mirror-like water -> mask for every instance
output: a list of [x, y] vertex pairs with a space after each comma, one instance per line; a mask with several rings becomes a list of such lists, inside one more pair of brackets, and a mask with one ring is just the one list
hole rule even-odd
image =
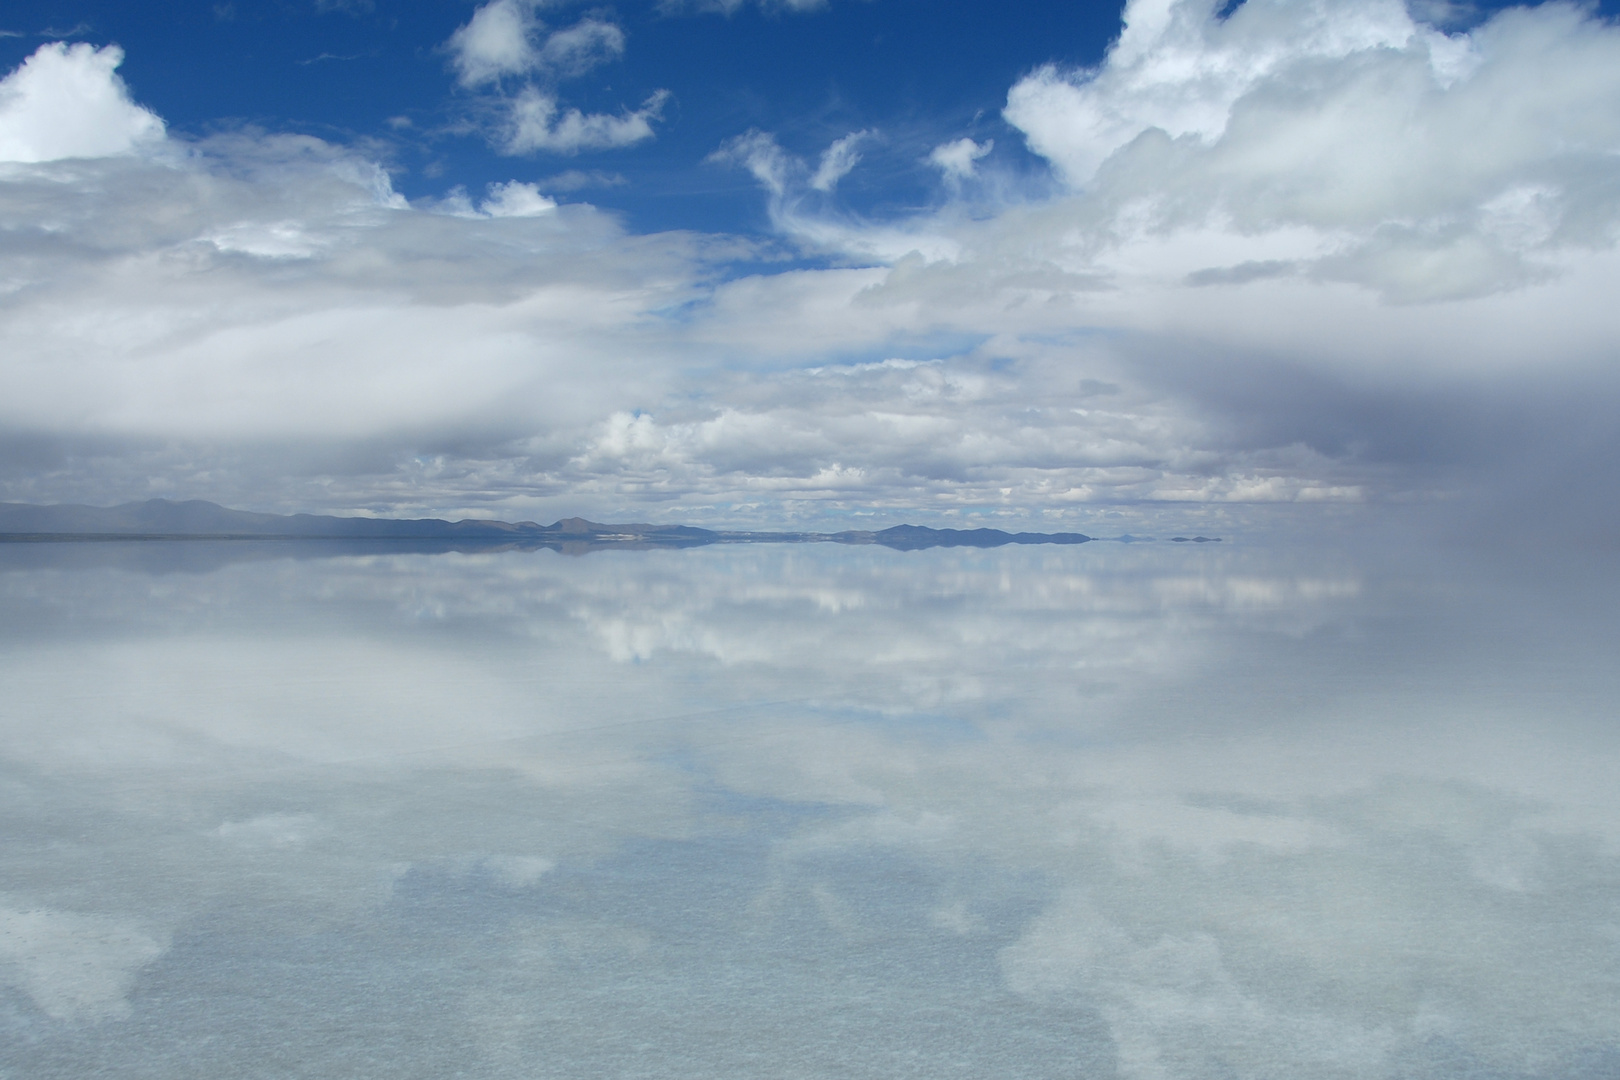
[[1385, 545], [1107, 545], [923, 551], [797, 546], [592, 554], [330, 554], [288, 544], [0, 544], [0, 1077], [1599, 1077], [1620, 1073], [1620, 681], [1610, 568], [1538, 565]]

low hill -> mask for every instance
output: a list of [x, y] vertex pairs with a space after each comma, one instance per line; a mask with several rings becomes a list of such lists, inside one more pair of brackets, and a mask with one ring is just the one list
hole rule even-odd
[[236, 510], [201, 500], [176, 501], [155, 499], [109, 507], [0, 503], [0, 538], [11, 540], [157, 539], [288, 539], [422, 541], [467, 545], [588, 548], [621, 547], [681, 547], [723, 543], [763, 543], [824, 542], [879, 545], [902, 550], [942, 547], [995, 547], [1011, 544], [1079, 544], [1093, 539], [1080, 533], [1011, 533], [989, 528], [962, 530], [900, 525], [879, 531], [848, 531], [836, 533], [716, 531], [689, 526], [640, 523], [603, 524], [572, 516], [546, 526], [530, 521], [514, 523], [490, 520], [394, 519], [301, 514], [279, 515]]

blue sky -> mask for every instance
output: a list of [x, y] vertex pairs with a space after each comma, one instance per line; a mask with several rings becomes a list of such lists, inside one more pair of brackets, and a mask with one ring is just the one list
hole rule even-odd
[[0, 32], [0, 497], [26, 502], [199, 496], [257, 508], [546, 517], [550, 512], [755, 522], [983, 516], [1081, 526], [1104, 515], [1211, 514], [1280, 503], [1599, 504], [1615, 453], [1613, 352], [1620, 329], [1606, 299], [1620, 274], [1620, 35], [1602, 7], [1405, 5], [1396, 0], [1135, 0], [1129, 5], [930, 5], [910, 0], [589, 4], [239, 1], [212, 5], [10, 4]]
[[636, 229], [756, 230], [765, 222], [746, 175], [704, 162], [724, 140], [753, 128], [775, 131], [784, 145], [810, 155], [855, 130], [878, 132], [863, 151], [864, 167], [841, 192], [846, 205], [865, 213], [897, 215], [939, 199], [938, 173], [921, 162], [934, 145], [959, 137], [1001, 138], [999, 152], [1022, 168], [1037, 169], [998, 117], [1008, 87], [1025, 71], [1046, 62], [1096, 63], [1119, 28], [1119, 8], [1113, 4], [938, 5], [912, 0], [858, 0], [805, 10], [749, 3], [729, 13], [655, 5], [551, 5], [538, 12], [547, 26], [562, 29], [594, 17], [621, 27], [626, 38], [621, 56], [560, 85], [567, 102], [591, 113], [633, 108], [660, 89], [673, 95], [651, 139], [634, 147], [566, 154], [500, 155], [482, 139], [457, 130], [479, 109], [479, 96], [458, 89], [445, 42], [476, 10], [473, 3], [235, 3], [166, 4], [162, 15], [120, 4], [11, 5], [5, 28], [25, 33], [0, 43], [8, 71], [54, 30], [79, 29], [70, 39], [123, 45], [127, 57], [120, 71], [136, 98], [164, 117], [174, 132], [198, 135], [226, 125], [249, 124], [343, 141], [375, 140], [393, 172], [396, 189], [413, 198], [515, 177], [533, 181], [573, 170], [622, 178], [622, 183], [590, 185], [590, 202], [624, 211]]
[[[282, 0], [272, 3], [202, 1], [148, 6], [107, 3], [24, 3], [8, 5], [0, 61], [9, 71], [47, 38], [121, 44], [127, 53], [120, 72], [138, 100], [164, 118], [174, 133], [195, 136], [239, 124], [304, 133], [345, 143], [365, 142], [387, 162], [397, 190], [413, 199], [514, 178], [542, 180], [576, 172], [557, 195], [621, 211], [636, 230], [758, 231], [767, 223], [747, 177], [705, 160], [727, 139], [753, 128], [775, 132], [785, 147], [810, 156], [852, 131], [875, 132], [862, 148], [862, 166], [839, 189], [841, 206], [879, 217], [910, 213], [942, 199], [938, 172], [923, 161], [934, 146], [961, 137], [995, 141], [995, 159], [1038, 183], [1043, 165], [999, 116], [1010, 85], [1040, 64], [1097, 65], [1120, 30], [1121, 7], [1115, 3], [939, 4], [915, 0], [841, 0], [797, 7], [782, 3], [630, 5], [548, 4], [536, 12], [549, 29], [565, 29], [589, 17], [613, 23], [626, 35], [621, 55], [560, 85], [565, 101], [590, 113], [632, 109], [660, 89], [672, 94], [653, 138], [634, 146], [567, 154], [504, 155], [464, 128], [484, 103], [456, 86], [447, 41], [478, 7], [470, 1], [406, 3], [377, 0]], [[1502, 3], [1456, 8], [1447, 24], [1474, 25]]]

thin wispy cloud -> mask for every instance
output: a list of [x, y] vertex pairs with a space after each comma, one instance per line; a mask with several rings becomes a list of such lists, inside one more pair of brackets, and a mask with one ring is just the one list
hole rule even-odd
[[296, 61], [299, 66], [309, 66], [314, 64], [332, 61], [343, 62], [366, 58], [373, 55], [365, 53], [346, 54], [322, 53], [316, 56]]
[[810, 13], [825, 9], [829, 4], [829, 0], [659, 0], [658, 7], [663, 12], [676, 15], [691, 14], [717, 14], [731, 16], [748, 7], [755, 6], [764, 13]]

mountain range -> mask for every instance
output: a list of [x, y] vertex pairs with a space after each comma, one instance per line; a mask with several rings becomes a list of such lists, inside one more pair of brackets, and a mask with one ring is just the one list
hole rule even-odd
[[[1007, 532], [995, 529], [941, 529], [905, 524], [877, 531], [848, 530], [834, 533], [718, 531], [689, 526], [640, 523], [599, 523], [573, 516], [546, 526], [529, 521], [514, 523], [490, 520], [394, 519], [301, 514], [279, 515], [236, 510], [201, 500], [176, 501], [153, 499], [110, 507], [0, 503], [0, 540], [27, 541], [118, 539], [298, 539], [427, 542], [472, 547], [500, 546], [569, 549], [688, 547], [722, 543], [792, 543], [821, 542], [880, 545], [905, 551], [935, 547], [995, 547], [1011, 544], [1079, 544], [1095, 539], [1080, 533]], [[1176, 537], [1177, 541], [1206, 542], [1210, 537]]]

